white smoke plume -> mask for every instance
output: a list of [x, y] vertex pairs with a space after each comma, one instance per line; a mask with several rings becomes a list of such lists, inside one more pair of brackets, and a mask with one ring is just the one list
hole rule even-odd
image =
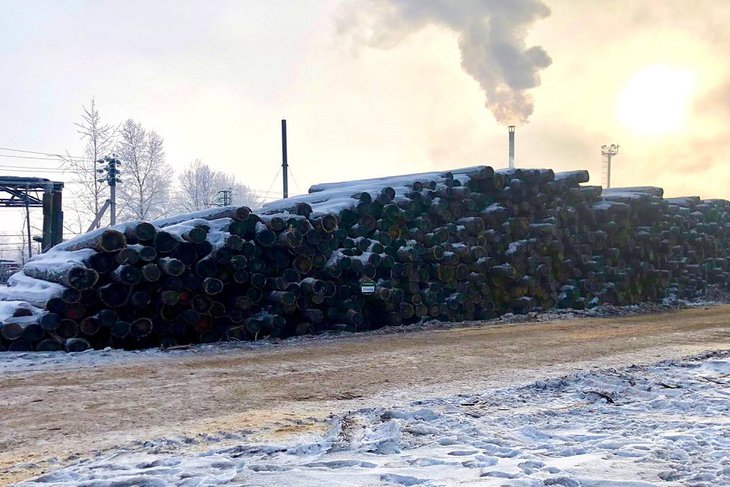
[[479, 83], [486, 96], [486, 105], [499, 123], [516, 125], [526, 123], [533, 111], [533, 100], [527, 90], [540, 85], [540, 71], [550, 65], [553, 61], [541, 46], [526, 47], [526, 38], [529, 27], [535, 22], [550, 15], [550, 9], [539, 0], [370, 0], [351, 5], [346, 14], [340, 20], [339, 31], [355, 36], [357, 42], [374, 47], [389, 48], [394, 46], [408, 35], [430, 24], [444, 26], [458, 33], [462, 68]]

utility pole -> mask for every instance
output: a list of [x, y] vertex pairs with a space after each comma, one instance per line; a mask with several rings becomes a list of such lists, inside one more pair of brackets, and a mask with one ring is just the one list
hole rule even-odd
[[282, 154], [283, 160], [282, 164], [283, 184], [283, 197], [284, 199], [288, 198], [288, 172], [287, 149], [287, 143], [286, 120], [284, 119], [281, 120], [282, 142]]
[[217, 193], [220, 195], [219, 202], [220, 202], [219, 206], [230, 206], [232, 203], [232, 189], [229, 188], [228, 190], [222, 190]]
[[601, 152], [604, 159], [603, 164], [603, 168], [605, 176], [606, 182], [606, 188], [610, 190], [611, 184], [611, 165], [612, 157], [618, 154], [619, 148], [619, 144], [612, 144], [608, 145], [601, 145]]
[[108, 178], [110, 189], [110, 225], [115, 225], [116, 221], [116, 178], [115, 176], [116, 172], [116, 168], [114, 163], [110, 161], [109, 165]]
[[[114, 155], [110, 156], [106, 156], [98, 161], [100, 163], [106, 163], [107, 167], [96, 170], [101, 173], [106, 173], [106, 177], [98, 179], [99, 182], [108, 182], [110, 189], [110, 198], [109, 202], [110, 212], [110, 224], [113, 225], [116, 223], [116, 184], [121, 182], [119, 176], [122, 172], [117, 168], [122, 164]], [[101, 215], [106, 208], [105, 204], [97, 217], [100, 221]]]

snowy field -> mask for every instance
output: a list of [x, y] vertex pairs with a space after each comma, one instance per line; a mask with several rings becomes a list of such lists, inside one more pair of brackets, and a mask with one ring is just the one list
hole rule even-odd
[[667, 485], [730, 486], [730, 352], [724, 351], [679, 361], [668, 361], [649, 366], [634, 366], [616, 370], [592, 370], [564, 377], [546, 379], [524, 386], [487, 390], [478, 395], [462, 395], [356, 411], [332, 418], [330, 430], [322, 437], [302, 436], [288, 444], [254, 444], [241, 437], [240, 445], [227, 449], [213, 448], [202, 453], [176, 454], [176, 440], [160, 441], [90, 459], [19, 485], [28, 486], [107, 486], [332, 485], [391, 485], [628, 486]]

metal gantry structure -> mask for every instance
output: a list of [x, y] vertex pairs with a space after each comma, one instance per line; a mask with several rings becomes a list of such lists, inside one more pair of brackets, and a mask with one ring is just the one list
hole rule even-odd
[[15, 176], [0, 176], [0, 207], [11, 208], [24, 208], [26, 212], [26, 219], [29, 257], [32, 256], [32, 242], [30, 218], [30, 208], [37, 207], [43, 208], [43, 221], [42, 250], [45, 251], [63, 240], [63, 222], [62, 199], [63, 182], [58, 182], [43, 178]]
[[601, 145], [601, 151], [603, 159], [603, 175], [605, 182], [605, 186], [607, 189], [611, 187], [611, 168], [612, 158], [618, 154], [619, 148], [619, 144], [612, 144], [608, 145]]

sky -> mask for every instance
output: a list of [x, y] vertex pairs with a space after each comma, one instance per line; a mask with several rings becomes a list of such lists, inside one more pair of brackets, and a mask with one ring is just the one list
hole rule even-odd
[[[93, 96], [104, 122], [119, 124], [130, 117], [163, 136], [168, 162], [178, 171], [196, 158], [229, 173], [269, 198], [281, 195], [280, 119], [287, 118], [291, 194], [300, 194], [316, 183], [486, 164], [503, 168], [507, 162], [507, 132], [504, 113], [495, 105], [502, 81], [515, 88], [508, 95], [527, 96], [529, 110], [516, 117], [516, 166], [549, 167], [558, 170], [589, 169], [594, 184], [601, 184], [601, 144], [621, 144], [612, 168], [612, 186], [660, 185], [668, 196], [690, 195], [730, 199], [730, 134], [730, 65], [725, 61], [730, 48], [730, 2], [703, 0], [581, 0], [460, 0], [405, 0], [73, 1], [0, 0], [0, 147], [54, 153], [81, 154], [82, 144], [74, 125]], [[31, 175], [71, 181], [72, 175], [38, 168], [59, 168], [55, 161], [10, 158], [24, 153], [0, 150], [0, 174]], [[2, 210], [6, 233], [17, 233], [15, 210]]]

